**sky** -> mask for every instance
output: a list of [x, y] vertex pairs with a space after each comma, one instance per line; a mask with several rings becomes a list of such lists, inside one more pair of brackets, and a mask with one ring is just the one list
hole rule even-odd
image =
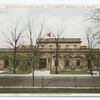
[[[49, 33], [50, 32], [54, 34], [56, 36], [63, 28], [63, 32], [61, 36], [61, 37], [68, 38], [81, 38], [82, 42], [83, 40], [83, 45], [85, 45], [85, 35], [86, 29], [90, 24], [91, 23], [86, 20], [88, 18], [90, 13], [93, 8], [89, 7], [87, 8], [86, 6], [85, 8], [81, 7], [58, 7], [60, 8], [52, 7], [1, 7], [0, 10], [0, 32], [3, 32], [9, 37], [10, 37], [10, 32], [15, 26], [17, 22], [18, 22], [20, 29], [18, 30], [23, 29], [21, 28], [26, 26], [30, 18], [30, 20], [32, 24], [33, 34], [34, 39], [35, 41], [39, 33], [41, 25], [44, 21], [44, 27], [42, 35]], [[0, 47], [6, 47], [10, 46], [6, 43], [6, 39], [5, 36], [1, 33], [0, 34]], [[28, 32], [27, 30], [23, 33], [23, 37], [21, 41], [21, 42], [24, 41], [24, 44], [29, 44], [29, 39], [27, 38], [28, 36]], [[47, 37], [46, 35], [44, 36]]]

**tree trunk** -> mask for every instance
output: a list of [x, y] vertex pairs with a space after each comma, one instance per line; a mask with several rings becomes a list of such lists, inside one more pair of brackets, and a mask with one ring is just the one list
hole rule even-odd
[[32, 85], [33, 87], [34, 85], [34, 62], [32, 57], [31, 63], [32, 73], [32, 82], [33, 80]]
[[56, 41], [56, 54], [55, 67], [56, 67], [55, 74], [59, 73], [58, 72], [57, 70], [58, 64], [58, 38]]
[[91, 76], [93, 76], [92, 69], [92, 63], [91, 54], [90, 52], [89, 61], [90, 59], [90, 64], [89, 69], [90, 67], [90, 72]]
[[15, 45], [14, 51], [13, 55], [14, 53], [13, 58], [13, 72], [15, 75], [16, 71], [16, 47]]

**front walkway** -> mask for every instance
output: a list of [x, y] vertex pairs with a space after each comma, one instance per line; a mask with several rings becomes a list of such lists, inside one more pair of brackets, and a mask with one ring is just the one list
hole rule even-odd
[[[92, 76], [90, 74], [50, 74], [50, 71], [36, 71], [34, 72], [35, 76]], [[97, 71], [93, 71], [94, 75], [93, 76], [99, 76], [99, 72]], [[29, 74], [32, 75], [32, 74], [33, 73]]]
[[[48, 70], [43, 71], [39, 70], [38, 71], [34, 71], [34, 76], [66, 76], [64, 77], [69, 76], [92, 76], [90, 74], [50, 74], [50, 71]], [[0, 76], [32, 76], [32, 73], [29, 74], [0, 74]], [[95, 73], [93, 76], [99, 76], [99, 72], [97, 71], [93, 71], [93, 73]], [[0, 73], [2, 73], [2, 71], [0, 71]]]

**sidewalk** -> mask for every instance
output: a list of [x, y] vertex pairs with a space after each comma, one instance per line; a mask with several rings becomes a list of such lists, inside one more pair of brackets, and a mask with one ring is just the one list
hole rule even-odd
[[[73, 76], [92, 76], [89, 74], [50, 74], [50, 71], [48, 70], [44, 71], [34, 71], [34, 76], [46, 76], [55, 77], [59, 76], [60, 77]], [[32, 76], [32, 73], [28, 74], [0, 74], [0, 76]], [[97, 71], [92, 72], [95, 73], [93, 76], [99, 76], [99, 72]], [[0, 72], [1, 72], [1, 71], [0, 70]]]

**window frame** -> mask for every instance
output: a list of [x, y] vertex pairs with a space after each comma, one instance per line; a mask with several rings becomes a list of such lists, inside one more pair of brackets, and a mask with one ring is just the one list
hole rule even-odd
[[76, 60], [76, 66], [80, 66], [81, 65], [81, 61], [80, 60]]
[[69, 60], [65, 60], [65, 67], [70, 65], [70, 61]]
[[74, 45], [74, 48], [77, 48], [77, 45]]
[[65, 45], [65, 48], [69, 48], [69, 45]]

